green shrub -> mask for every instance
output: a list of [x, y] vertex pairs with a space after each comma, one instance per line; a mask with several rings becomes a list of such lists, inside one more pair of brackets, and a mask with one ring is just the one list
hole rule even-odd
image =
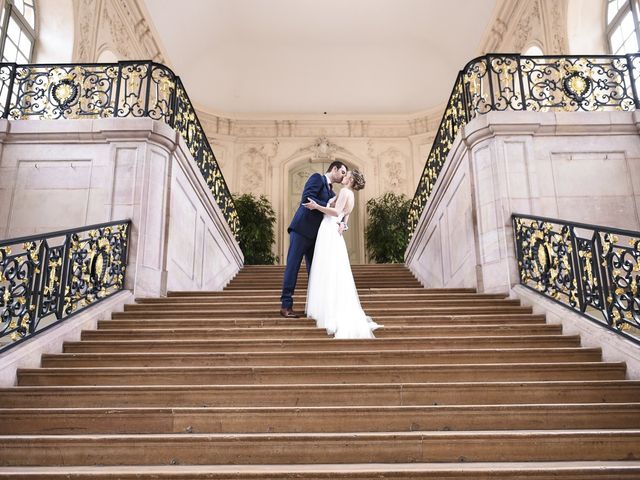
[[380, 197], [372, 199], [367, 202], [368, 222], [366, 229], [366, 247], [371, 260], [377, 263], [402, 263], [404, 259], [404, 254], [409, 241], [408, 224], [408, 212], [411, 201], [404, 195], [399, 195], [389, 192]]
[[272, 253], [272, 247], [275, 242], [274, 225], [276, 220], [275, 213], [269, 200], [263, 194], [257, 199], [252, 193], [233, 196], [240, 226], [238, 237], [240, 247], [244, 255], [246, 265], [268, 265], [276, 263], [279, 258]]

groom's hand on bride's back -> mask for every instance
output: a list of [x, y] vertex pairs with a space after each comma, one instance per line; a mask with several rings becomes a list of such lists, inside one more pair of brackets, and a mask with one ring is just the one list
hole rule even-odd
[[315, 210], [317, 206], [317, 204], [313, 199], [309, 198], [307, 203], [302, 203], [302, 207], [303, 206], [308, 209], [313, 210]]

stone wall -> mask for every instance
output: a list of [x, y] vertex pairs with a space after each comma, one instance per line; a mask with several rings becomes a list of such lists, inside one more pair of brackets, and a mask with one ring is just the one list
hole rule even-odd
[[126, 287], [139, 296], [156, 296], [165, 294], [169, 290], [221, 290], [242, 266], [242, 252], [214, 200], [182, 138], [173, 129], [162, 123], [145, 118], [139, 119], [63, 120], [49, 121], [0, 121], [0, 239], [82, 226], [114, 220], [133, 219]]
[[511, 213], [529, 214], [640, 231], [640, 112], [585, 112], [565, 113], [493, 112], [477, 118], [465, 126], [454, 144], [407, 251], [406, 264], [427, 287], [474, 287], [486, 292], [506, 292], [519, 281], [516, 268], [511, 219]]
[[279, 119], [258, 120], [226, 117], [199, 112], [199, 116], [230, 188], [235, 193], [250, 193], [267, 196], [274, 207], [277, 216], [275, 253], [284, 261], [288, 245], [287, 227], [292, 217], [297, 190], [296, 184], [312, 171], [322, 171], [334, 159], [344, 160], [350, 168], [358, 168], [363, 172], [367, 181], [365, 189], [358, 193], [355, 218], [346, 237], [353, 263], [364, 263], [366, 259], [364, 240], [367, 200], [391, 192], [412, 198], [441, 116], [440, 108], [414, 115], [327, 118], [307, 116], [291, 116]]

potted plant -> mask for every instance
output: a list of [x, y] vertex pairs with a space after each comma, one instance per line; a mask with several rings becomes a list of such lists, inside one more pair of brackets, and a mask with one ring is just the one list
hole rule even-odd
[[234, 196], [234, 200], [239, 222], [238, 240], [245, 259], [245, 265], [268, 265], [275, 264], [279, 259], [272, 253], [272, 247], [275, 242], [274, 224], [276, 220], [275, 213], [270, 202], [266, 196], [256, 197], [250, 193]]
[[380, 197], [371, 199], [367, 202], [368, 224], [365, 231], [366, 239], [366, 246], [370, 259], [377, 263], [402, 263], [404, 259], [404, 254], [409, 241], [408, 224], [408, 215], [410, 200], [403, 194], [399, 195], [389, 192]]

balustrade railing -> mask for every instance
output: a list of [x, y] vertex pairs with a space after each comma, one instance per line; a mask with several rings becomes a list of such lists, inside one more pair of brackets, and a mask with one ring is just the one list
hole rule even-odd
[[634, 110], [640, 107], [638, 92], [640, 72], [640, 54], [621, 56], [544, 56], [534, 57], [511, 54], [489, 54], [470, 61], [458, 74], [409, 210], [409, 229], [412, 236], [423, 211], [457, 135], [462, 127], [477, 116], [493, 111], [567, 111]]
[[198, 117], [181, 80], [166, 66], [152, 62], [127, 61], [114, 64], [71, 64], [61, 65], [47, 64], [31, 65], [0, 64], [0, 117], [14, 120], [23, 119], [65, 119], [128, 117], [146, 117], [165, 122], [179, 132], [184, 139], [217, 203], [234, 234], [238, 232], [238, 219], [232, 197]]
[[117, 292], [124, 287], [130, 229], [130, 220], [107, 223], [45, 234], [0, 241], [0, 352], [21, 342]]
[[640, 344], [640, 295], [638, 291], [640, 280], [640, 232], [636, 232], [533, 216], [514, 214], [512, 218], [518, 266], [522, 285], [547, 296]]

